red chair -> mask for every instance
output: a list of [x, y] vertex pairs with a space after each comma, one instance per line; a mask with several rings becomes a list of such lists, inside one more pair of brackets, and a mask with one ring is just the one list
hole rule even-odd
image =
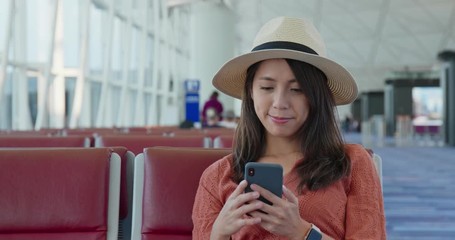
[[117, 239], [119, 199], [120, 169], [120, 157], [107, 148], [50, 148], [46, 149], [30, 148], [20, 149], [0, 149], [0, 240], [32, 239], [41, 240], [73, 239], [94, 240], [105, 239], [112, 240]]
[[136, 155], [137, 155], [143, 152], [144, 148], [158, 146], [188, 147], [210, 147], [210, 139], [209, 139], [202, 135], [194, 136], [181, 136], [169, 137], [150, 135], [132, 135], [134, 136], [126, 135], [105, 135], [103, 136], [97, 136], [95, 139], [95, 146], [121, 146], [125, 147]]
[[153, 147], [145, 149], [143, 154], [139, 154], [135, 160], [133, 203], [132, 240], [152, 240], [156, 239], [165, 240], [177, 240], [192, 239], [192, 232], [193, 226], [191, 218], [193, 203], [201, 175], [206, 168], [217, 160], [229, 154], [232, 150], [228, 149], [186, 148], [170, 147]]
[[[119, 155], [121, 160], [120, 191], [119, 214], [119, 239], [123, 239], [123, 236], [129, 236], [131, 233], [131, 222], [132, 200], [133, 178], [133, 167], [135, 155], [124, 147], [110, 147], [113, 151]], [[100, 147], [107, 147], [105, 146], [97, 146]]]
[[204, 134], [212, 139], [214, 139], [219, 136], [224, 135], [231, 135], [233, 136], [235, 132], [235, 129], [227, 128], [209, 128], [203, 130]]
[[0, 147], [7, 148], [30, 147], [90, 147], [90, 139], [86, 137], [82, 136], [68, 136], [64, 137], [56, 136], [14, 136], [10, 135], [6, 136], [4, 135], [0, 135]]
[[233, 146], [234, 139], [234, 135], [232, 134], [228, 134], [230, 135], [222, 135], [215, 137], [214, 141], [213, 142], [213, 147], [216, 148], [232, 148]]

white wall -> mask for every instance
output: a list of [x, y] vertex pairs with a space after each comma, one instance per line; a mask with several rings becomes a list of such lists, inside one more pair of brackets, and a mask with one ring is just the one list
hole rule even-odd
[[[191, 59], [190, 64], [190, 74], [187, 78], [195, 79], [199, 79], [201, 83], [200, 96], [200, 103], [201, 107], [215, 89], [212, 84], [212, 79], [218, 69], [227, 61], [234, 56], [235, 40], [235, 25], [236, 21], [235, 16], [232, 11], [222, 4], [205, 1], [192, 4], [191, 15], [191, 30], [190, 39], [191, 43], [190, 52]], [[221, 93], [219, 98], [224, 105], [224, 109], [234, 109], [234, 99]]]

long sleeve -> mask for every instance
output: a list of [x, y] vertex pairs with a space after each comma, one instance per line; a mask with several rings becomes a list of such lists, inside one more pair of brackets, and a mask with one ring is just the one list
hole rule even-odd
[[[385, 220], [381, 188], [378, 176], [370, 156], [361, 145], [346, 145], [346, 151], [351, 160], [351, 173], [345, 178], [334, 183], [329, 187], [316, 191], [305, 191], [302, 195], [295, 191], [299, 182], [295, 171], [285, 176], [284, 183], [288, 189], [292, 189], [299, 200], [299, 211], [302, 218], [317, 225], [322, 231], [335, 239], [358, 240], [380, 240], [385, 239]], [[204, 240], [209, 239], [213, 224], [227, 199], [238, 185], [231, 180], [231, 168], [232, 154], [216, 162], [206, 169], [201, 178], [195, 199], [192, 218], [194, 226], [193, 231], [193, 239]], [[261, 239], [266, 240], [284, 240], [285, 238], [274, 235], [259, 226], [255, 225], [245, 227], [230, 237], [234, 240], [240, 239], [245, 240]]]
[[386, 239], [385, 230], [385, 221], [383, 199], [380, 182], [378, 175], [371, 158], [367, 151], [362, 149], [356, 148], [356, 150], [351, 152], [350, 156], [352, 165], [351, 179], [350, 183], [346, 208], [346, 226], [345, 238], [346, 240], [355, 239], [360, 239], [365, 240], [370, 239], [375, 240], [382, 239]]
[[209, 179], [210, 175], [207, 173], [207, 169], [202, 176], [200, 180], [199, 186], [196, 194], [195, 201], [193, 208], [192, 220], [194, 225], [193, 232], [193, 239], [210, 239], [210, 235], [213, 224], [216, 219], [218, 214], [221, 210], [222, 204], [213, 194], [213, 190], [210, 186], [210, 182], [214, 183], [217, 181], [214, 179]]
[[229, 158], [225, 157], [208, 167], [204, 172], [201, 177], [198, 189], [195, 198], [193, 209], [192, 218], [194, 227], [193, 228], [193, 239], [209, 239], [213, 224], [222, 208], [227, 198], [236, 186], [236, 184], [230, 180], [230, 169]]

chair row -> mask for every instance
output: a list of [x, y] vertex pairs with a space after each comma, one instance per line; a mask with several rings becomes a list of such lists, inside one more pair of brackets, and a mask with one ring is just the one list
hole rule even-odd
[[[176, 147], [154, 147], [145, 149], [134, 160], [134, 183], [121, 178], [133, 179], [133, 172], [122, 172], [126, 164], [132, 164], [132, 154], [123, 148], [42, 148], [0, 149], [0, 224], [0, 239], [155, 239], [191, 239], [192, 224], [191, 217], [192, 207], [200, 176], [206, 167], [232, 151], [228, 149], [219, 149]], [[123, 231], [123, 237], [118, 237], [118, 221], [122, 213], [122, 200], [122, 191], [128, 191], [127, 198], [133, 198], [133, 204], [129, 204], [127, 211], [133, 211], [125, 221], [132, 221], [132, 230], [130, 223]]]
[[151, 135], [172, 136], [195, 135], [201, 135], [201, 134], [209, 136], [217, 135], [232, 134], [235, 129], [225, 128], [216, 128], [194, 129], [182, 129], [177, 126], [163, 126], [159, 127], [143, 127], [121, 128], [89, 128], [67, 129], [42, 129], [37, 131], [29, 130], [24, 131], [16, 130], [0, 130], [0, 136], [75, 136], [79, 135], [86, 136], [109, 135]]
[[[99, 232], [104, 239], [115, 239], [118, 235], [107, 231], [120, 231], [123, 235], [122, 239], [164, 239], [191, 239], [191, 211], [194, 197], [200, 176], [206, 167], [218, 159], [230, 153], [230, 149], [220, 148], [216, 149], [199, 146], [149, 147], [138, 149], [132, 149], [136, 154], [123, 147], [119, 147], [117, 142], [104, 141], [96, 148], [78, 148], [6, 149], [0, 150], [0, 211], [0, 239], [10, 239], [18, 233], [17, 239], [27, 239], [24, 232], [37, 233], [29, 238], [41, 239], [38, 232], [46, 232], [45, 225], [50, 224], [52, 234], [59, 232], [83, 233], [82, 239], [91, 239], [92, 231]], [[75, 208], [74, 204], [85, 204], [86, 199], [100, 204], [90, 208], [93, 212], [104, 203], [112, 212], [112, 206], [117, 209], [109, 228], [101, 224], [107, 222], [98, 221], [96, 226], [92, 222], [78, 226], [59, 224], [53, 218], [63, 221], [66, 214], [77, 212], [87, 217], [87, 210]], [[104, 182], [99, 183], [105, 187], [104, 192], [98, 187], [97, 193], [103, 194], [104, 198], [90, 192], [90, 181], [94, 181], [93, 175], [106, 176], [106, 169], [115, 169], [117, 185], [106, 193], [106, 186], [112, 186]], [[86, 159], [108, 159], [109, 163], [119, 160], [111, 160], [112, 155], [121, 160], [117, 167], [95, 166], [94, 173]], [[85, 161], [90, 170], [87, 177], [87, 169], [77, 177], [81, 169], [77, 164], [79, 160]], [[90, 179], [89, 186], [81, 190], [75, 186], [81, 180]], [[63, 201], [57, 201], [56, 207], [42, 207], [38, 204], [54, 203], [54, 199], [60, 200], [63, 196]], [[116, 205], [112, 203], [106, 205], [105, 194], [114, 194], [108, 201], [117, 201]], [[64, 191], [71, 189], [78, 189], [77, 197]], [[68, 202], [84, 195], [84, 200], [73, 203]], [[65, 184], [65, 177], [77, 179]], [[376, 161], [379, 174], [381, 170], [381, 161]], [[77, 235], [68, 235], [70, 239], [78, 239]], [[42, 239], [49, 239], [51, 235], [42, 235]], [[44, 180], [43, 187], [35, 186]], [[35, 207], [44, 211], [30, 211]], [[375, 160], [380, 160], [377, 155], [373, 154]], [[17, 211], [21, 214], [13, 216]], [[98, 169], [106, 168], [103, 172]], [[32, 214], [31, 219], [26, 216]]]
[[[93, 144], [87, 137], [81, 136], [53, 137], [45, 136], [0, 136], [0, 149], [5, 148], [12, 148], [35, 147], [39, 148], [60, 147], [87, 147], [91, 146], [100, 147], [111, 147], [121, 158], [121, 181], [120, 210], [119, 215], [121, 232], [129, 233], [131, 226], [131, 218], [132, 178], [133, 164], [134, 156], [143, 152], [144, 148], [156, 146], [193, 147], [206, 147], [210, 145], [210, 139], [203, 136], [180, 136], [170, 137], [138, 135], [137, 136], [125, 135], [107, 135], [96, 137]], [[230, 147], [230, 144], [225, 143], [224, 147]], [[227, 136], [226, 139], [232, 138], [232, 136]]]
[[164, 136], [148, 135], [102, 135], [93, 137], [89, 136], [49, 136], [0, 136], [0, 148], [23, 147], [82, 147], [117, 146], [123, 146], [137, 154], [142, 152], [143, 148], [154, 146], [175, 146], [198, 147], [213, 147], [217, 148], [224, 147], [231, 147], [232, 145], [233, 134], [227, 135], [214, 135], [213, 137], [205, 135]]

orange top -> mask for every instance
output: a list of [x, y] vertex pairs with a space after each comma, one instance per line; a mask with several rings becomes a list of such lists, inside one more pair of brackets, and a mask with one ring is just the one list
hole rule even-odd
[[[385, 219], [382, 194], [380, 182], [372, 160], [369, 154], [362, 146], [353, 144], [346, 144], [346, 152], [351, 160], [351, 174], [328, 187], [317, 191], [305, 191], [299, 196], [295, 191], [300, 181], [294, 169], [283, 177], [284, 185], [298, 196], [300, 214], [303, 219], [318, 226], [321, 231], [335, 239], [352, 239], [373, 240], [386, 239], [385, 230]], [[219, 160], [207, 168], [202, 175], [195, 199], [192, 218], [194, 226], [193, 233], [193, 239], [210, 239], [210, 235], [213, 224], [227, 199], [238, 185], [230, 179], [232, 154]], [[258, 225], [244, 227], [230, 238], [234, 239], [272, 239], [277, 240], [286, 238], [277, 236], [263, 229]]]

